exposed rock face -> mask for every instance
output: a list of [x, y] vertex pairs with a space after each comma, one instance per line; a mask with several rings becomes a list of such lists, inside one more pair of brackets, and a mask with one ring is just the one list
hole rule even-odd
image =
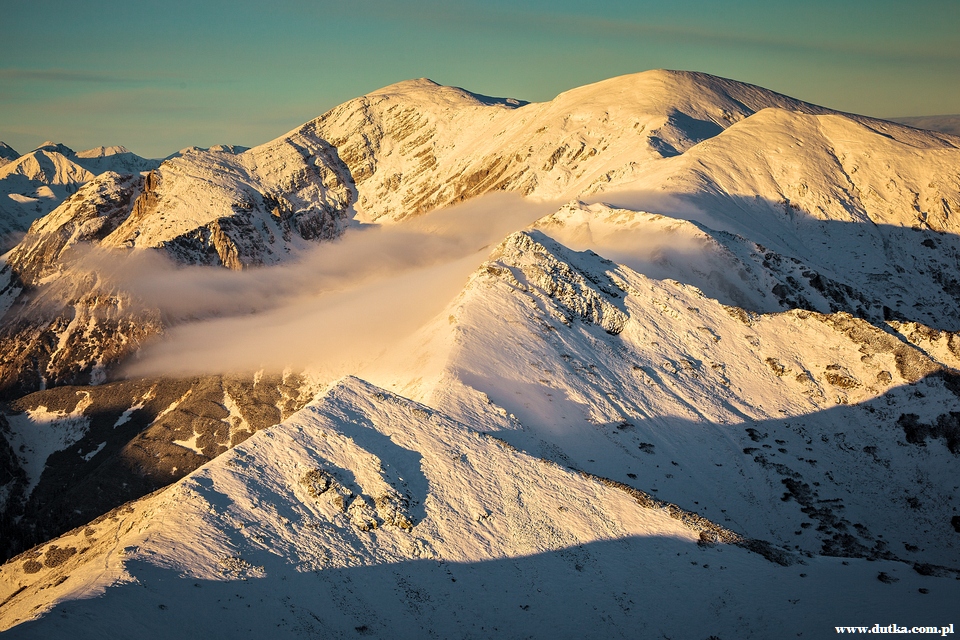
[[76, 153], [64, 145], [48, 142], [32, 152], [20, 155], [0, 142], [0, 229], [0, 250], [5, 251], [15, 244], [33, 221], [50, 212], [94, 177], [110, 171], [135, 174], [157, 168], [159, 161], [145, 159], [131, 153], [122, 147], [104, 147]]
[[96, 270], [76, 269], [70, 262], [118, 227], [143, 185], [140, 177], [107, 173], [88, 183], [52, 214], [36, 222], [25, 239], [11, 254], [1, 273], [7, 276], [7, 286], [3, 293], [14, 300], [0, 327], [0, 395], [9, 398], [50, 386], [99, 383], [105, 380], [109, 368], [137, 349], [142, 342], [163, 331], [159, 310], [142, 308], [127, 294], [104, 282]]
[[220, 265], [235, 269], [281, 261], [294, 249], [304, 246], [304, 241], [331, 240], [341, 233], [354, 199], [349, 173], [338, 159], [335, 150], [323, 140], [299, 138], [291, 136], [240, 154], [223, 151], [191, 151], [168, 161], [146, 178], [143, 191], [122, 224], [99, 244], [104, 247], [148, 247], [162, 250], [179, 263]]
[[35, 299], [23, 299], [10, 311], [17, 316], [7, 318], [0, 332], [0, 397], [11, 398], [39, 389], [70, 384], [99, 384], [107, 379], [109, 369], [137, 350], [146, 340], [162, 333], [164, 327], [158, 311], [145, 309], [134, 311], [125, 308], [130, 301], [122, 294], [98, 291], [99, 282], [93, 277], [70, 281], [63, 286], [45, 290]]
[[935, 359], [956, 370], [960, 370], [960, 333], [933, 329], [916, 322], [904, 322], [892, 321], [888, 324], [902, 337]]
[[[579, 269], [575, 266], [575, 262], [557, 259], [554, 254], [559, 246], [553, 241], [537, 231], [515, 233], [506, 239], [490, 257], [497, 262], [488, 263], [485, 267], [487, 273], [514, 283], [521, 292], [529, 293], [530, 285], [542, 296], [546, 296], [556, 303], [555, 312], [551, 315], [567, 326], [576, 318], [588, 324], [599, 324], [608, 334], [615, 335], [621, 332], [628, 318], [622, 309], [621, 293], [607, 275]], [[519, 275], [528, 285], [524, 285], [515, 275]], [[600, 258], [589, 252], [591, 258]], [[513, 274], [512, 269], [517, 269], [519, 273]]]
[[263, 375], [253, 379], [217, 377], [133, 380], [88, 387], [61, 387], [24, 396], [2, 407], [0, 426], [0, 497], [2, 554], [5, 558], [86, 522], [111, 509], [171, 483], [248, 438], [253, 432], [274, 425], [301, 408], [312, 394], [297, 375]]

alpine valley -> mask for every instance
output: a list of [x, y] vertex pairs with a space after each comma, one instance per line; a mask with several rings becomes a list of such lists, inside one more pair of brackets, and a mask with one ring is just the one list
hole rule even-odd
[[764, 638], [833, 636], [835, 625], [949, 625], [960, 590], [960, 137], [832, 110], [743, 83], [698, 73], [659, 70], [619, 77], [569, 91], [544, 104], [489, 97], [423, 79], [401, 82], [347, 102], [265, 145], [184, 149], [160, 164], [113, 146], [77, 153], [53, 142], [23, 156], [0, 144], [0, 231], [7, 240], [0, 289], [0, 624], [10, 638], [195, 637], [427, 637]]

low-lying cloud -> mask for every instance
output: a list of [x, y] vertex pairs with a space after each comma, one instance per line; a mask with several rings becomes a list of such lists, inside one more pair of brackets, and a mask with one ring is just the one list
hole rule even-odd
[[114, 288], [125, 291], [146, 307], [160, 309], [169, 329], [164, 336], [146, 347], [123, 371], [128, 376], [213, 374], [306, 367], [344, 376], [432, 318], [460, 291], [470, 274], [505, 236], [556, 209], [557, 203], [534, 203], [513, 195], [493, 194], [398, 225], [359, 225], [348, 230], [338, 241], [322, 244], [286, 264], [237, 272], [218, 268], [177, 266], [150, 251], [124, 258], [91, 255], [84, 258]]
[[[96, 251], [77, 255], [74, 267], [82, 278], [53, 281], [46, 292], [52, 304], [61, 305], [75, 294], [79, 281], [107, 291], [123, 292], [133, 314], [140, 309], [159, 310], [166, 333], [146, 345], [120, 372], [127, 376], [178, 376], [311, 369], [330, 379], [355, 372], [439, 314], [503, 237], [557, 211], [561, 202], [536, 202], [510, 194], [491, 194], [399, 224], [352, 226], [338, 241], [322, 243], [283, 264], [237, 271], [220, 268], [177, 265], [154, 250], [124, 254]], [[574, 250], [590, 249], [654, 278], [672, 278], [695, 285], [725, 303], [760, 309], [765, 301], [753, 299], [755, 288], [733, 276], [737, 271], [733, 256], [721, 255], [707, 237], [682, 220], [709, 221], [706, 213], [687, 202], [659, 194], [605, 194], [598, 198], [633, 209], [661, 212], [680, 220], [656, 222], [661, 216], [645, 213], [631, 214], [628, 225], [609, 220], [600, 210], [542, 229]]]

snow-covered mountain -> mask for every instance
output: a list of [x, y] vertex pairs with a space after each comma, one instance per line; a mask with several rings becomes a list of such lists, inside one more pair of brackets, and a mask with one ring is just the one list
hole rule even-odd
[[20, 154], [7, 144], [0, 141], [0, 167], [18, 158]]
[[[949, 230], [956, 224], [948, 219], [958, 203], [958, 186], [950, 179], [960, 143], [952, 137], [825, 109], [753, 86], [696, 73], [656, 71], [613, 79], [564, 93], [549, 103], [532, 104], [483, 97], [423, 79], [399, 83], [344, 104], [284, 136], [253, 149], [226, 147], [185, 149], [152, 173], [128, 219], [100, 242], [104, 247], [160, 247], [184, 263], [219, 263], [231, 268], [279, 262], [305, 240], [336, 238], [352, 217], [362, 221], [396, 221], [492, 191], [512, 191], [536, 198], [563, 200], [625, 187], [683, 194], [716, 194], [736, 199], [758, 199], [770, 208], [805, 213], [821, 220], [849, 221], [869, 219], [891, 225]], [[939, 180], [923, 180], [929, 174], [944, 175]], [[861, 150], [874, 147], [877, 159]]]
[[186, 148], [153, 172], [130, 218], [100, 244], [110, 247], [161, 247], [183, 263], [220, 263], [231, 268], [278, 262], [307, 240], [337, 237], [348, 219], [396, 221], [491, 191], [513, 191], [540, 198], [569, 198], [596, 189], [618, 171], [677, 154], [759, 110], [770, 107], [825, 114], [826, 110], [756, 87], [699, 74], [659, 71], [618, 78], [568, 92], [548, 103], [528, 104], [515, 100], [491, 99], [424, 79], [399, 83], [346, 103], [282, 137], [247, 151], [232, 147]]
[[141, 158], [121, 146], [99, 147], [85, 151], [75, 152], [62, 144], [47, 142], [29, 153], [20, 156], [8, 146], [0, 142], [0, 229], [0, 250], [5, 252], [14, 244], [33, 221], [49, 213], [82, 185], [100, 174], [110, 171], [136, 174], [154, 169], [159, 165], [159, 161]]
[[361, 376], [493, 433], [529, 454], [644, 488], [669, 501], [683, 503], [684, 496], [697, 496], [697, 512], [719, 523], [803, 552], [905, 559], [960, 567], [960, 544], [951, 519], [958, 493], [951, 468], [960, 447], [950, 427], [926, 448], [926, 436], [915, 436], [913, 423], [953, 425], [960, 387], [955, 373], [890, 333], [845, 313], [823, 314], [802, 310], [760, 315], [722, 304], [695, 288], [672, 280], [654, 280], [589, 252], [574, 253], [536, 230], [507, 237], [438, 320]]
[[942, 132], [956, 136], [960, 136], [960, 114], [955, 114], [951, 115], [931, 116], [919, 116], [891, 118], [892, 121], [918, 128]]
[[903, 563], [766, 553], [764, 542], [744, 539], [720, 525], [626, 485], [533, 457], [436, 411], [355, 379], [346, 379], [288, 421], [260, 433], [164, 491], [114, 511], [48, 545], [39, 546], [4, 565], [0, 579], [6, 597], [0, 620], [10, 637], [100, 637], [104, 633], [143, 637], [236, 634], [257, 637], [488, 637], [492, 635], [535, 637], [631, 637], [652, 632], [669, 636], [777, 637], [784, 631], [820, 636], [835, 621], [938, 618], [960, 593], [956, 578], [921, 575]]
[[[272, 142], [253, 148], [187, 148], [150, 172], [102, 172], [31, 227], [3, 266], [0, 360], [3, 412], [0, 468], [7, 553], [28, 549], [0, 569], [0, 619], [26, 638], [101, 633], [104, 628], [163, 636], [204, 625], [198, 613], [225, 606], [237, 633], [434, 636], [544, 635], [576, 610], [586, 635], [634, 637], [640, 627], [669, 636], [775, 637], [784, 629], [819, 636], [848, 614], [864, 625], [894, 616], [923, 625], [960, 595], [960, 493], [953, 470], [960, 449], [960, 227], [960, 138], [830, 110], [742, 83], [694, 73], [655, 70], [568, 91], [547, 104], [492, 98], [422, 80], [399, 83], [346, 103]], [[211, 348], [203, 377], [117, 380], [125, 363], [152, 361], [151, 345], [175, 345], [185, 334], [254, 336], [268, 344], [287, 324], [240, 326], [261, 312], [297, 314], [331, 287], [389, 278], [395, 269], [448, 268], [427, 254], [401, 264], [377, 250], [337, 263], [308, 260], [375, 228], [425, 254], [438, 248], [405, 230], [449, 226], [437, 209], [499, 191], [521, 194], [529, 206], [514, 213], [473, 208], [474, 227], [517, 220], [506, 237], [463, 234], [464, 251], [448, 265], [470, 275], [437, 316], [375, 358], [358, 356], [348, 378], [330, 374], [320, 354], [306, 371], [225, 371]], [[180, 305], [142, 294], [190, 269], [237, 271], [226, 290], [200, 291], [222, 304]], [[273, 273], [306, 289], [288, 307], [245, 304], [240, 282]], [[171, 486], [82, 526], [96, 515], [172, 482]], [[303, 343], [331, 328], [299, 324]], [[400, 316], [398, 309], [357, 307], [359, 313]], [[344, 331], [343, 341], [373, 339]]]
[[[281, 138], [252, 149], [185, 150], [135, 185], [107, 175], [32, 228], [8, 262], [13, 275], [64, 270], [60, 253], [75, 242], [111, 249], [154, 248], [182, 264], [220, 264], [234, 269], [286, 261], [315, 242], [340, 236], [349, 220], [393, 222], [491, 191], [517, 191], [533, 198], [590, 198], [699, 222], [707, 234], [733, 233], [753, 243], [748, 260], [767, 273], [745, 299], [763, 303], [752, 311], [781, 310], [795, 306], [826, 312], [844, 310], [872, 320], [916, 321], [938, 329], [957, 330], [958, 248], [954, 235], [960, 190], [956, 169], [960, 142], [951, 137], [824, 109], [753, 86], [694, 73], [656, 71], [617, 78], [568, 92], [545, 104], [491, 99], [423, 80], [400, 83], [342, 105]], [[43, 320], [53, 332], [13, 335], [18, 353], [38, 363], [32, 373], [0, 367], [0, 380], [32, 380], [16, 387], [18, 393], [37, 389], [43, 377], [69, 384], [86, 383], [96, 366], [125, 357], [96, 345], [79, 373], [50, 364], [49, 344], [71, 340], [61, 315], [60, 321]], [[77, 235], [77, 210], [84, 219], [96, 219], [96, 232]], [[20, 276], [12, 284], [36, 285]]]
[[313, 395], [307, 382], [293, 373], [280, 375], [240, 376], [210, 376], [180, 379], [140, 379], [83, 387], [61, 387], [21, 397], [8, 405], [0, 423], [4, 437], [0, 442], [0, 477], [4, 477], [0, 524], [2, 551], [8, 556], [83, 524], [125, 502], [150, 493], [186, 475], [264, 427], [272, 426], [301, 408]]

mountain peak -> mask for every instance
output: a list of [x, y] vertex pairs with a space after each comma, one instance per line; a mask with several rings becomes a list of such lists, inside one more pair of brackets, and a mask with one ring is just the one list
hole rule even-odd
[[611, 78], [572, 89], [561, 94], [552, 102], [584, 104], [596, 103], [611, 104], [631, 103], [653, 113], [668, 113], [678, 111], [697, 117], [726, 121], [724, 126], [747, 116], [763, 108], [772, 106], [808, 113], [822, 113], [830, 110], [751, 84], [701, 72], [661, 69], [656, 69]]
[[511, 98], [492, 97], [469, 91], [459, 87], [442, 85], [428, 78], [417, 78], [392, 84], [372, 92], [367, 96], [383, 96], [400, 97], [423, 100], [438, 101], [448, 106], [467, 106], [472, 105], [516, 107], [526, 105], [527, 101]]
[[76, 156], [82, 158], [101, 158], [117, 154], [130, 153], [128, 149], [120, 145], [116, 145], [114, 146], [100, 146], [96, 147], [76, 153]]
[[0, 140], [0, 159], [9, 160], [13, 160], [19, 157], [21, 155], [11, 147], [5, 143]]
[[34, 151], [42, 151], [55, 152], [65, 156], [72, 156], [76, 155], [74, 151], [62, 143], [56, 143], [52, 141], [45, 141], [42, 145], [38, 146]]
[[428, 90], [440, 88], [444, 86], [426, 77], [422, 78], [410, 79], [388, 85], [372, 92], [367, 95], [375, 95], [384, 94], [401, 93], [413, 90]]

